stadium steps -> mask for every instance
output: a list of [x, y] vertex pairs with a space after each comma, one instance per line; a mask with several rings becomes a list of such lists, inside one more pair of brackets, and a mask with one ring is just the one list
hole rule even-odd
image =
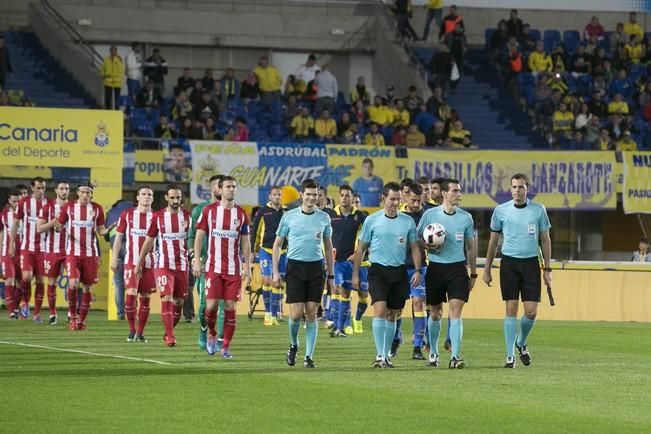
[[42, 45], [34, 33], [28, 32], [5, 32], [5, 38], [6, 44], [9, 48], [14, 76], [7, 79], [7, 90], [22, 90], [27, 98], [28, 96], [37, 107], [88, 108], [97, 106], [96, 102], [86, 94], [83, 89], [74, 79], [48, 52]]

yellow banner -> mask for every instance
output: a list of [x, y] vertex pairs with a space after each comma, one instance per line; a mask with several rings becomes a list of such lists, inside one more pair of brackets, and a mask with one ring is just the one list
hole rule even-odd
[[623, 209], [626, 214], [637, 213], [651, 214], [651, 152], [635, 152], [623, 152], [623, 168], [624, 175], [623, 196]]
[[490, 208], [511, 199], [510, 186], [510, 177], [516, 173], [523, 173], [528, 176], [530, 183], [530, 198], [540, 201], [549, 209], [616, 209], [616, 183], [615, 154], [611, 152], [569, 152], [535, 151], [522, 152], [512, 151], [447, 151], [413, 150], [409, 149], [408, 168], [405, 175], [414, 178], [421, 176], [454, 178], [459, 180], [464, 192], [462, 206], [466, 208]]
[[135, 182], [157, 183], [161, 183], [165, 182], [165, 177], [163, 169], [163, 163], [165, 155], [164, 152], [156, 150], [136, 150], [135, 155]]
[[102, 167], [121, 168], [123, 153], [123, 115], [121, 111], [61, 109], [14, 107], [0, 107], [0, 156], [3, 165], [21, 166], [78, 167]]
[[346, 183], [352, 186], [354, 192], [360, 195], [362, 207], [375, 207], [379, 206], [384, 184], [397, 179], [395, 155], [394, 147], [375, 147], [364, 145], [340, 145], [326, 144], [328, 172], [333, 174], [332, 180], [328, 180], [328, 193], [337, 203], [339, 185]]

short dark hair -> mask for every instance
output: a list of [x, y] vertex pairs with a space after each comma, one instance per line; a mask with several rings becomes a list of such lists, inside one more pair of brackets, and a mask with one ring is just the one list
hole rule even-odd
[[649, 239], [645, 237], [644, 237], [640, 239], [641, 244], [642, 243], [649, 244]]
[[414, 183], [409, 186], [410, 193], [411, 192], [417, 195], [422, 195], [423, 193], [423, 189], [419, 183]]
[[301, 184], [301, 192], [303, 192], [307, 189], [318, 189], [319, 185], [317, 181], [313, 179], [309, 178], [304, 180], [303, 180]]
[[430, 184], [430, 181], [428, 177], [426, 176], [421, 176], [415, 181], [419, 184]]
[[448, 179], [445, 179], [441, 182], [440, 187], [442, 191], [449, 191], [449, 188], [450, 184], [459, 184], [459, 180], [450, 178], [446, 178]]
[[235, 178], [229, 175], [224, 175], [219, 179], [218, 186], [221, 188], [226, 181], [231, 181], [236, 183], [237, 182]]
[[54, 183], [55, 187], [55, 188], [59, 186], [61, 184], [65, 184], [69, 185], [70, 183], [66, 180], [59, 180]]
[[390, 182], [386, 184], [385, 184], [383, 188], [383, 196], [388, 196], [389, 192], [391, 191], [400, 192], [401, 190], [401, 185], [395, 182]]
[[347, 184], [344, 184], [339, 186], [339, 192], [346, 190], [351, 192], [352, 195], [353, 191], [353, 190], [351, 186]]
[[356, 193], [353, 193], [353, 197], [356, 198], [362, 199], [361, 198], [360, 194]]
[[45, 181], [42, 177], [38, 176], [36, 177], [34, 177], [30, 182], [30, 183], [33, 188], [37, 182], [42, 183], [46, 182]]
[[516, 173], [511, 177], [511, 181], [516, 180], [524, 180], [527, 187], [529, 186], [529, 182], [527, 177], [525, 174], [521, 173]]
[[322, 191], [326, 192], [326, 196], [327, 196], [327, 187], [323, 185], [319, 185], [318, 189], [321, 191]]
[[137, 196], [139, 194], [141, 190], [146, 189], [152, 190], [152, 192], [153, 194], [153, 190], [151, 186], [149, 185], [143, 185], [139, 187], [136, 192]]
[[9, 195], [10, 196], [21, 196], [21, 191], [19, 189], [15, 188], [15, 189], [10, 190]]
[[218, 181], [225, 175], [219, 174], [215, 175], [214, 175], [209, 178], [209, 184], [216, 180]]
[[28, 185], [24, 184], [17, 184], [15, 187], [15, 189], [20, 190], [27, 190], [29, 189]]
[[94, 185], [89, 181], [85, 181], [78, 184], [77, 189], [78, 190], [81, 188], [89, 188], [92, 190], [94, 190]]
[[367, 163], [371, 165], [372, 166], [374, 166], [373, 160], [372, 159], [367, 157], [363, 159], [362, 164], [367, 164]]
[[410, 185], [414, 184], [414, 180], [408, 177], [401, 180], [400, 184], [399, 184], [401, 189], [407, 186], [412, 186]]
[[174, 149], [179, 149], [185, 152], [185, 149], [183, 145], [179, 143], [173, 143], [169, 145], [169, 151], [173, 150]]
[[442, 177], [436, 177], [431, 179], [431, 184], [438, 184], [440, 187], [441, 183], [446, 179]]
[[166, 192], [168, 192], [171, 190], [178, 190], [182, 191], [182, 189], [180, 185], [176, 183], [169, 183], [166, 188]]
[[270, 188], [269, 192], [273, 191], [274, 190], [281, 190], [282, 193], [282, 187], [278, 185], [272, 185]]

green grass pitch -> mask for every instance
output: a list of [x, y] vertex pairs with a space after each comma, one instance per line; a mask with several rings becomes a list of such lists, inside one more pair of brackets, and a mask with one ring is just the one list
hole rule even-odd
[[[121, 432], [426, 432], [651, 432], [651, 405], [648, 397], [651, 383], [651, 327], [647, 324], [562, 322], [538, 321], [528, 344], [534, 359], [531, 367], [520, 365], [514, 370], [504, 369], [502, 322], [491, 320], [464, 320], [463, 354], [468, 366], [466, 370], [448, 370], [448, 355], [443, 353], [441, 368], [427, 368], [423, 362], [411, 360], [410, 338], [404, 343], [393, 371], [370, 368], [374, 355], [370, 322], [365, 322], [365, 334], [333, 340], [321, 326], [315, 356], [317, 370], [286, 366], [284, 359], [288, 343], [286, 322], [275, 328], [264, 328], [259, 320], [239, 318], [230, 361], [197, 350], [197, 325], [181, 323], [177, 326], [177, 348], [164, 347], [159, 316], [152, 316], [147, 332], [148, 344], [126, 343], [126, 322], [107, 322], [105, 312], [92, 312], [86, 332], [69, 332], [64, 324], [50, 327], [29, 321], [11, 322], [2, 317], [0, 326], [0, 432]], [[411, 319], [405, 319], [405, 336], [411, 336]], [[51, 347], [45, 348], [10, 345], [5, 342]], [[95, 354], [65, 352], [54, 349], [78, 350]], [[168, 364], [149, 363], [138, 359], [147, 359]]]

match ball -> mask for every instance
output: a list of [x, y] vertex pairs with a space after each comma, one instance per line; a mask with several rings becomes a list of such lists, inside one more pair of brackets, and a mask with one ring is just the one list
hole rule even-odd
[[445, 229], [442, 224], [437, 223], [433, 223], [426, 226], [423, 232], [423, 239], [426, 244], [430, 247], [436, 248], [440, 247], [444, 244], [446, 237], [446, 233]]

